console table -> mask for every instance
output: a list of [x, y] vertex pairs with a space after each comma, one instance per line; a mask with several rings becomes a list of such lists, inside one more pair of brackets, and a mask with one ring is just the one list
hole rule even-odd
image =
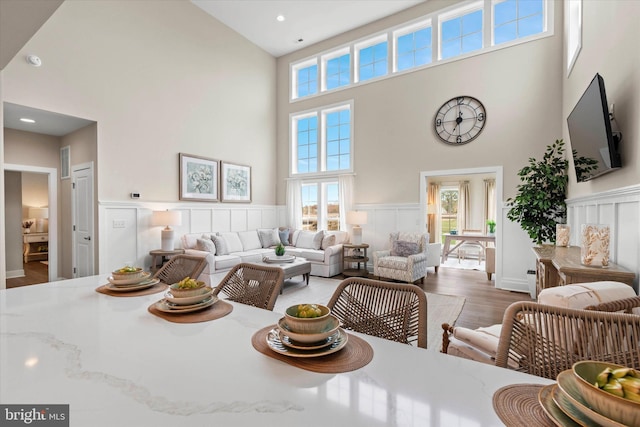
[[28, 234], [23, 234], [24, 258], [24, 263], [28, 263], [32, 259], [48, 260], [48, 233], [30, 233]]
[[637, 274], [611, 262], [607, 268], [585, 266], [580, 263], [580, 246], [562, 247], [549, 245], [540, 247], [534, 247], [533, 251], [536, 256], [536, 287], [538, 294], [542, 289], [569, 284], [610, 280], [624, 283], [632, 286]]

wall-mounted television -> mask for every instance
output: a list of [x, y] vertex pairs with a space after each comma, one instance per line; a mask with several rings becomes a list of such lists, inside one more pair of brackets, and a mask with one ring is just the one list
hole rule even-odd
[[575, 171], [578, 182], [584, 182], [622, 167], [619, 149], [619, 144], [623, 136], [618, 130], [614, 119], [609, 110], [603, 77], [597, 73], [567, 118], [569, 136], [572, 149]]

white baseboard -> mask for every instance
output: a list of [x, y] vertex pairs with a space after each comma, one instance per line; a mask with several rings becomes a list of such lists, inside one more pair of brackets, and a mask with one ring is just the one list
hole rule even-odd
[[25, 274], [24, 269], [19, 269], [21, 270], [7, 271], [6, 274], [6, 278], [9, 279], [23, 277], [25, 277]]

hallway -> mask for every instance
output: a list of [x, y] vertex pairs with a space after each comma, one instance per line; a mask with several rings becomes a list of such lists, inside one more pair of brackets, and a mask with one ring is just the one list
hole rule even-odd
[[39, 261], [33, 261], [22, 264], [25, 272], [25, 277], [12, 278], [6, 280], [6, 285], [7, 289], [23, 286], [48, 282], [48, 266]]

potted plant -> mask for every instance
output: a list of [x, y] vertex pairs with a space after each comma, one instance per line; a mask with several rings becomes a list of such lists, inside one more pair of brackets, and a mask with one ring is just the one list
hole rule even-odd
[[488, 227], [488, 233], [491, 235], [495, 234], [495, 232], [496, 222], [493, 220], [487, 220], [486, 223]]
[[507, 218], [518, 223], [533, 241], [538, 245], [547, 242], [555, 242], [555, 235], [556, 223], [564, 223], [566, 218], [566, 211], [565, 196], [568, 183], [567, 169], [568, 163], [564, 155], [564, 140], [556, 140], [554, 144], [548, 145], [541, 161], [529, 157], [529, 164], [518, 171], [521, 182], [517, 187], [517, 195], [513, 198], [507, 198], [507, 204], [510, 208], [507, 213]]
[[22, 223], [22, 227], [24, 228], [24, 232], [25, 234], [29, 234], [31, 230], [31, 226], [33, 225], [33, 221], [27, 220]]
[[276, 256], [283, 256], [285, 253], [285, 248], [283, 244], [281, 243], [280, 243], [276, 246], [275, 251]]

